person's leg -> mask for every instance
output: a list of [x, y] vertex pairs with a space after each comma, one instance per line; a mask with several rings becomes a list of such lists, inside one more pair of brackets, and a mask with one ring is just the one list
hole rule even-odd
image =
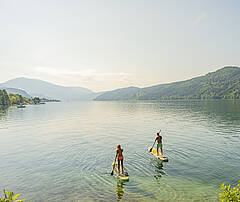
[[163, 154], [162, 143], [161, 144], [161, 148], [160, 146], [162, 156]]
[[157, 145], [157, 155], [159, 155], [159, 142]]
[[118, 172], [120, 172], [120, 160], [118, 158]]
[[122, 173], [122, 175], [124, 171], [123, 168], [123, 159], [121, 159], [121, 163]]

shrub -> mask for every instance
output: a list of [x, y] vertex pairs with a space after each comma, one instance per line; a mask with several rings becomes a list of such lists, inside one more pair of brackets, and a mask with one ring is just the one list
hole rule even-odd
[[219, 194], [220, 200], [222, 202], [240, 202], [240, 181], [239, 179], [239, 184], [238, 184], [235, 186], [229, 185], [231, 184], [227, 185], [226, 185], [223, 183], [220, 188], [221, 188], [222, 192]]
[[20, 195], [21, 194], [16, 194], [15, 196], [13, 192], [11, 192], [4, 190], [4, 197], [2, 200], [0, 197], [0, 202], [22, 202], [26, 200], [27, 199], [17, 200]]

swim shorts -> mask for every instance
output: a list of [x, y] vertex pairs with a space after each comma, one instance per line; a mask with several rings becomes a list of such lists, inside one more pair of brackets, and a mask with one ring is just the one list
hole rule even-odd
[[162, 149], [162, 143], [158, 143], [157, 145], [157, 149], [158, 148]]

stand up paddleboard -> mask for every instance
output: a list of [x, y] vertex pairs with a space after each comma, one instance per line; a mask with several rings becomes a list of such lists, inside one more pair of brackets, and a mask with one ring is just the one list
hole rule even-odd
[[168, 161], [168, 160], [167, 156], [163, 155], [162, 155], [160, 151], [159, 152], [160, 155], [157, 155], [157, 149], [155, 148], [154, 147], [150, 153], [150, 148], [151, 150], [152, 146], [148, 148], [148, 152], [154, 156], [155, 157], [163, 161]]
[[113, 172], [122, 180], [127, 181], [129, 180], [129, 176], [125, 168], [124, 169], [123, 175], [121, 171], [119, 173], [118, 167], [118, 163], [117, 162], [113, 162], [112, 165]]

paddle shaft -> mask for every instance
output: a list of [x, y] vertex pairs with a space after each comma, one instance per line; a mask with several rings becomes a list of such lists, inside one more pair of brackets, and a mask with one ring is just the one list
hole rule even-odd
[[[152, 152], [152, 150], [155, 144], [156, 140], [156, 138], [152, 147], [149, 151]], [[161, 130], [161, 128], [159, 131], [160, 134]]]
[[155, 144], [156, 140], [155, 140], [153, 145], [151, 149], [148, 151], [152, 152], [152, 150]]
[[115, 164], [117, 156], [116, 154], [115, 158], [114, 163], [112, 170], [111, 175], [113, 175], [113, 171], [115, 167]]

